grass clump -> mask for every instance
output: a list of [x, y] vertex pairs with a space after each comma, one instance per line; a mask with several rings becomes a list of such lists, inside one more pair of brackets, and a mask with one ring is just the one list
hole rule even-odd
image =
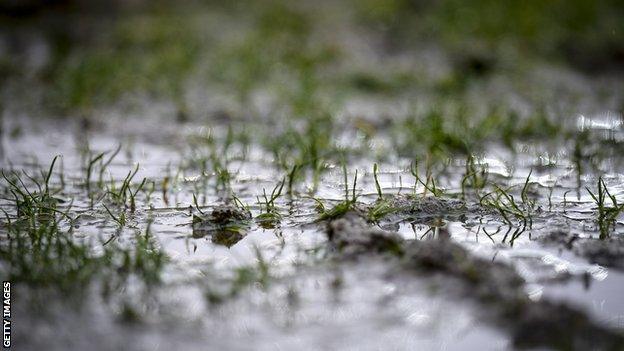
[[414, 188], [414, 193], [419, 183], [424, 187], [423, 196], [426, 196], [429, 191], [433, 196], [438, 197], [442, 196], [445, 192], [443, 190], [437, 187], [434, 177], [431, 175], [431, 171], [427, 170], [426, 180], [424, 182], [418, 173], [418, 162], [416, 161], [410, 165], [410, 172], [415, 179]]
[[20, 174], [14, 173], [8, 175], [3, 173], [5, 191], [14, 196], [8, 210], [2, 209], [5, 218], [2, 228], [3, 237], [0, 241], [0, 269], [9, 280], [35, 287], [46, 287], [59, 289], [65, 292], [79, 292], [92, 281], [99, 280], [106, 286], [112, 284], [120, 288], [130, 275], [138, 275], [145, 284], [157, 283], [167, 257], [156, 246], [148, 231], [143, 235], [136, 237], [134, 246], [124, 247], [116, 244], [108, 245], [93, 239], [77, 239], [74, 234], [76, 218], [71, 215], [71, 204], [60, 207], [60, 201], [53, 197], [50, 181], [57, 157], [55, 158], [41, 183], [26, 173], [23, 174], [32, 184], [27, 184]]
[[[499, 213], [506, 223], [510, 226], [510, 231], [514, 224], [513, 219], [520, 221], [521, 225], [516, 229], [509, 243], [512, 243], [523, 232], [528, 228], [532, 227], [533, 221], [533, 215], [535, 207], [535, 201], [529, 197], [530, 178], [532, 171], [530, 171], [524, 183], [520, 194], [521, 200], [517, 201], [515, 197], [510, 193], [511, 188], [504, 189], [494, 183], [495, 190], [486, 194], [480, 198], [480, 205], [494, 209]], [[504, 242], [507, 236], [507, 234], [503, 240]]]
[[355, 172], [353, 186], [350, 190], [349, 186], [346, 166], [343, 162], [343, 170], [345, 189], [345, 199], [337, 204], [333, 207], [331, 209], [327, 210], [321, 202], [317, 199], [318, 208], [321, 214], [320, 215], [319, 220], [332, 220], [341, 217], [350, 211], [356, 209], [357, 199], [356, 189], [357, 183], [357, 169]]
[[[611, 234], [612, 228], [614, 228], [616, 219], [624, 210], [624, 204], [619, 204], [615, 196], [610, 193], [602, 177], [599, 177], [597, 184], [597, 192], [595, 195], [588, 187], [586, 189], [594, 200], [598, 208], [598, 215], [597, 219], [601, 240], [608, 238]], [[612, 203], [609, 206], [608, 202]]]
[[[5, 189], [13, 196], [12, 200], [16, 214], [16, 220], [30, 226], [35, 226], [40, 223], [44, 223], [54, 218], [56, 213], [67, 214], [57, 209], [57, 204], [63, 200], [54, 197], [49, 184], [54, 167], [58, 157], [57, 155], [53, 160], [47, 173], [43, 174], [44, 177], [43, 184], [24, 171], [23, 174], [37, 189], [37, 191], [30, 191], [20, 173], [12, 172], [8, 175], [2, 170], [2, 176], [7, 185]], [[4, 210], [7, 219], [11, 218]]]
[[479, 197], [479, 190], [484, 188], [486, 186], [488, 177], [488, 172], [486, 167], [478, 167], [474, 159], [474, 155], [468, 155], [466, 162], [466, 168], [465, 173], [462, 178], [461, 185], [461, 196], [465, 201], [466, 195], [466, 189], [470, 188], [474, 190], [476, 196]]
[[276, 227], [282, 219], [282, 217], [275, 205], [275, 201], [280, 197], [285, 183], [285, 179], [281, 179], [283, 180], [275, 186], [271, 193], [269, 197], [263, 188], [263, 201], [258, 196], [257, 200], [261, 207], [261, 213], [256, 217], [256, 221], [264, 228], [269, 229]]
[[374, 204], [369, 209], [367, 215], [367, 219], [369, 222], [376, 223], [380, 221], [383, 218], [397, 211], [398, 210], [389, 200], [384, 198], [381, 186], [380, 186], [378, 178], [378, 165], [375, 163], [373, 166], [373, 174], [378, 198]]
[[117, 189], [114, 181], [111, 182], [110, 188], [106, 192], [110, 197], [111, 202], [119, 206], [125, 208], [129, 208], [130, 212], [134, 213], [136, 209], [136, 196], [143, 188], [147, 182], [147, 178], [143, 178], [141, 182], [132, 190], [132, 181], [138, 172], [140, 166], [137, 164], [134, 170], [129, 172], [122, 182], [121, 186]]
[[[204, 192], [208, 191], [208, 184], [209, 180], [214, 179], [213, 186], [216, 192], [228, 195], [231, 189], [231, 182], [235, 174], [230, 169], [230, 162], [233, 158], [232, 153], [234, 146], [239, 146], [244, 150], [246, 149], [248, 140], [245, 132], [237, 132], [230, 126], [222, 136], [217, 135], [216, 131], [212, 129], [197, 135], [193, 135], [190, 139], [190, 143], [191, 147], [190, 154], [185, 160], [182, 166], [182, 170], [191, 169], [198, 170], [200, 173], [201, 182]], [[240, 158], [245, 158], [245, 150]]]

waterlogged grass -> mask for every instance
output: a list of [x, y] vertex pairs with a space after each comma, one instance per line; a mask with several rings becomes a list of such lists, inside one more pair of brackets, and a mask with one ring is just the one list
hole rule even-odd
[[612, 229], [614, 228], [616, 219], [624, 210], [624, 204], [619, 203], [616, 197], [610, 193], [602, 177], [598, 178], [596, 194], [588, 188], [586, 189], [591, 196], [593, 198], [598, 209], [597, 217], [597, 221], [600, 234], [600, 239], [605, 239], [611, 236]]
[[[72, 200], [62, 199], [63, 189], [50, 184], [56, 162], [58, 158], [54, 158], [47, 172], [41, 172], [41, 180], [25, 172], [3, 172], [3, 193], [12, 197], [4, 199], [9, 202], [1, 209], [4, 213], [3, 232], [4, 239], [0, 248], [0, 256], [2, 260], [2, 269], [10, 281], [27, 284], [35, 288], [48, 287], [61, 289], [66, 292], [80, 292], [85, 286], [94, 281], [98, 281], [108, 287], [121, 288], [130, 276], [135, 276], [148, 285], [157, 284], [160, 280], [160, 273], [167, 259], [159, 249], [150, 232], [148, 223], [145, 232], [135, 231], [133, 244], [128, 247], [95, 238], [76, 238], [75, 231], [78, 216], [72, 210]], [[111, 214], [120, 226], [124, 226], [125, 216], [123, 210], [118, 218]], [[128, 187], [130, 176], [123, 183]]]
[[519, 203], [510, 192], [510, 189], [504, 189], [494, 184], [495, 190], [484, 195], [480, 200], [480, 204], [484, 206], [496, 209], [506, 222], [511, 225], [514, 218], [522, 222], [522, 227], [525, 228], [532, 225], [532, 216], [531, 214], [535, 206], [535, 202], [530, 199], [527, 192], [528, 190], [531, 171], [527, 177], [521, 192], [521, 200]]
[[282, 219], [281, 215], [276, 207], [275, 201], [282, 195], [282, 191], [285, 183], [285, 179], [281, 179], [283, 180], [275, 186], [271, 192], [272, 193], [268, 196], [265, 189], [263, 189], [262, 200], [258, 196], [257, 201], [261, 208], [261, 213], [256, 217], [256, 221], [263, 227], [268, 228], [272, 228], [278, 225]]
[[[369, 0], [354, 2], [360, 23], [376, 29], [381, 27], [394, 42], [417, 45], [420, 38], [412, 33], [424, 33], [433, 36], [451, 51], [457, 51], [459, 55], [476, 55], [496, 61], [507, 60], [505, 52], [525, 57], [530, 56], [546, 57], [566, 60], [580, 67], [590, 69], [592, 63], [610, 61], [620, 45], [622, 23], [618, 20], [624, 9], [618, 1], [590, 2], [584, 1], [552, 2], [530, 1], [511, 1], [503, 3], [490, 0], [472, 0], [468, 1], [446, 0], [433, 3], [415, 3], [405, 0]], [[596, 51], [596, 57], [592, 54], [572, 57], [571, 53], [580, 53], [591, 48]], [[593, 70], [602, 69], [594, 66]]]
[[[621, 169], [621, 84], [576, 74], [577, 62], [567, 62], [571, 37], [588, 47], [597, 35], [597, 53], [617, 53], [620, 23], [610, 25], [621, 7], [609, 1], [602, 4], [542, 4], [513, 2], [503, 5], [489, 1], [419, 3], [400, 0], [345, 1], [314, 5], [278, 0], [260, 3], [173, 5], [123, 12], [99, 35], [70, 47], [48, 64], [46, 79], [33, 85], [44, 90], [42, 101], [61, 108], [59, 123], [79, 123], [76, 134], [86, 135], [73, 165], [54, 157], [49, 166], [39, 167], [38, 157], [24, 158], [23, 145], [47, 137], [40, 132], [50, 123], [46, 118], [19, 133], [18, 108], [12, 105], [2, 115], [2, 171], [1, 187], [0, 270], [9, 280], [36, 290], [44, 287], [79, 292], [90, 286], [101, 287], [104, 295], [135, 291], [136, 285], [167, 289], [188, 284], [199, 289], [212, 307], [239, 298], [249, 289], [271, 297], [268, 288], [301, 263], [327, 263], [326, 231], [338, 222], [368, 253], [412, 228], [411, 242], [428, 238], [455, 239], [457, 226], [478, 245], [481, 236], [503, 251], [565, 223], [567, 231], [594, 232], [584, 224], [596, 222], [595, 232], [605, 245], [621, 234], [621, 186], [604, 183]], [[130, 304], [121, 308], [122, 319], [140, 320], [141, 310]], [[376, 240], [357, 240], [361, 233], [371, 234]], [[363, 223], [361, 228], [348, 228], [354, 218]], [[603, 20], [579, 18], [584, 11]], [[600, 111], [613, 111], [613, 118], [601, 118]], [[60, 113], [41, 105], [43, 115]], [[599, 178], [596, 191], [586, 180]], [[553, 17], [544, 15], [545, 10], [561, 11]], [[73, 145], [62, 149], [74, 157]], [[104, 138], [109, 149], [101, 149]]]
[[[24, 172], [3, 172], [4, 193], [8, 202], [4, 208], [4, 243], [0, 247], [4, 270], [13, 281], [26, 283], [33, 286], [51, 286], [68, 289], [100, 279], [119, 287], [131, 274], [140, 277], [146, 284], [158, 283], [161, 272], [167, 261], [166, 255], [160, 251], [150, 231], [149, 223], [143, 232], [135, 228], [131, 247], [124, 246], [111, 239], [77, 238], [74, 234], [78, 217], [72, 210], [71, 200], [67, 199], [60, 184], [50, 184], [58, 158], [54, 158], [49, 168], [36, 177]], [[502, 221], [514, 229], [510, 239], [511, 243], [526, 230], [530, 230], [536, 209], [536, 200], [530, 197], [530, 172], [518, 193], [513, 194], [513, 188], [487, 181], [487, 169], [477, 171], [473, 159], [469, 158], [466, 164], [466, 172], [458, 186], [463, 194], [468, 187], [486, 192], [478, 201], [482, 207], [495, 209]], [[379, 180], [379, 167], [374, 163], [372, 172], [377, 199], [369, 207], [358, 201], [357, 169], [352, 182], [348, 182], [347, 164], [343, 162], [344, 199], [328, 209], [322, 200], [315, 199], [320, 221], [330, 221], [351, 212], [369, 208], [364, 215], [371, 223], [378, 223], [388, 216], [402, 210], [393, 201], [395, 194], [385, 194]], [[90, 207], [102, 207], [121, 230], [127, 225], [126, 216], [137, 211], [137, 195], [149, 182], [144, 178], [140, 183], [133, 183], [138, 167], [129, 172], [120, 183], [94, 183], [95, 189], [84, 187], [84, 196], [90, 199]], [[215, 224], [214, 232], [242, 235], [248, 230], [250, 211], [236, 196], [232, 196], [233, 210], [214, 210], [210, 216], [199, 205], [197, 197], [193, 195], [193, 204], [198, 213], [193, 221], [197, 226], [207, 220]], [[597, 218], [601, 239], [608, 238], [622, 207], [600, 177], [597, 194], [587, 189], [598, 207]], [[268, 195], [265, 190], [257, 199], [261, 211], [254, 219], [264, 228], [275, 228], [283, 218], [275, 202], [281, 197], [287, 180], [283, 178]], [[410, 170], [415, 179], [413, 194], [420, 188], [423, 196], [445, 197], [430, 175], [423, 181], [414, 163]], [[111, 162], [101, 161], [106, 152], [90, 158], [89, 166], [99, 162], [102, 168]], [[247, 281], [245, 270], [237, 280]], [[92, 193], [100, 194], [95, 202]], [[111, 153], [114, 158], [119, 148]], [[239, 218], [235, 213], [246, 214]], [[239, 240], [232, 242], [228, 241], [227, 247]]]
[[379, 168], [376, 162], [373, 166], [373, 175], [378, 198], [368, 211], [367, 215], [367, 219], [369, 222], [378, 223], [382, 219], [391, 214], [397, 211], [397, 209], [388, 199], [384, 199], [383, 192], [382, 188], [379, 182], [378, 175]]
[[[144, 15], [129, 15], [114, 23], [114, 30], [92, 47], [80, 48], [66, 57], [50, 70], [53, 87], [49, 90], [55, 93], [51, 97], [54, 105], [70, 111], [77, 111], [89, 115], [92, 109], [106, 103], [111, 103], [127, 92], [148, 92], [171, 98], [181, 109], [185, 109], [183, 95], [184, 83], [198, 57], [198, 40], [188, 35], [194, 32], [193, 19], [183, 14], [163, 13], [155, 13]], [[179, 40], [180, 36], [184, 36], [186, 40]]]
[[352, 188], [349, 187], [347, 168], [345, 163], [343, 163], [344, 189], [344, 201], [339, 202], [329, 209], [326, 209], [322, 201], [316, 200], [318, 205], [317, 209], [320, 213], [319, 220], [330, 220], [338, 218], [350, 211], [355, 210], [358, 196], [356, 191], [358, 175], [356, 169], [354, 176]]

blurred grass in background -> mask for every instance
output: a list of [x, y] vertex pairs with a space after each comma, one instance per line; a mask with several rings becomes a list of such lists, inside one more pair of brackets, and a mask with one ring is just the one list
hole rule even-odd
[[313, 96], [342, 94], [345, 87], [371, 93], [396, 94], [411, 86], [430, 86], [431, 82], [413, 72], [399, 69], [379, 74], [373, 70], [356, 70], [354, 63], [361, 52], [353, 49], [350, 37], [369, 43], [379, 57], [403, 55], [434, 47], [448, 57], [456, 69], [450, 80], [434, 83], [437, 92], [454, 93], [464, 88], [468, 79], [497, 71], [506, 74], [517, 66], [531, 66], [535, 61], [564, 66], [589, 74], [621, 72], [624, 65], [624, 3], [620, 1], [546, 0], [382, 0], [298, 2], [282, 0], [221, 2], [217, 1], [120, 1], [112, 2], [77, 0], [39, 1], [9, 1], [0, 2], [2, 33], [0, 37], [0, 74], [4, 99], [14, 99], [16, 91], [24, 93], [34, 86], [43, 90], [41, 104], [47, 108], [85, 114], [95, 107], [114, 102], [127, 94], [140, 92], [156, 99], [167, 99], [185, 111], [185, 91], [189, 78], [198, 79], [225, 91], [242, 105], [249, 103], [250, 95], [258, 89], [271, 87], [279, 91], [294, 113], [304, 115], [320, 102]]

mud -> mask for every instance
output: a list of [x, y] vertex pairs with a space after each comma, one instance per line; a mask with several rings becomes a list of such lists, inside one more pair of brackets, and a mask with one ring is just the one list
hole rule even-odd
[[327, 226], [327, 234], [332, 247], [338, 251], [342, 257], [354, 258], [361, 254], [368, 253], [383, 253], [395, 255], [399, 255], [403, 252], [401, 246], [403, 239], [398, 234], [382, 230], [369, 227], [364, 219], [357, 212], [351, 211], [341, 218], [329, 222]]
[[[432, 278], [442, 286], [439, 290], [444, 294], [458, 298], [468, 298], [481, 307], [482, 314], [494, 325], [507, 330], [511, 335], [514, 346], [520, 348], [538, 348], [545, 347], [563, 350], [621, 350], [624, 346], [624, 337], [620, 334], [592, 321], [586, 313], [564, 303], [544, 299], [536, 301], [530, 299], [524, 290], [525, 282], [512, 266], [495, 261], [488, 261], [474, 256], [461, 246], [448, 239], [442, 238], [430, 240], [404, 240], [394, 233], [368, 227], [363, 219], [359, 218], [356, 213], [350, 213], [343, 218], [332, 221], [328, 226], [328, 238], [332, 246], [338, 249], [338, 257], [362, 259], [368, 255], [391, 254], [398, 262], [388, 262], [388, 268], [396, 278], [409, 279], [410, 274]], [[459, 283], [459, 287], [449, 283], [449, 279]]]
[[210, 236], [213, 243], [223, 245], [227, 247], [232, 246], [244, 238], [250, 225], [251, 215], [247, 210], [228, 205], [214, 207], [212, 211], [208, 216], [202, 214], [193, 216], [193, 229], [192, 238], [200, 238]]
[[457, 199], [442, 198], [433, 196], [418, 197], [411, 195], [400, 195], [393, 197], [391, 203], [398, 209], [395, 213], [396, 218], [407, 218], [424, 223], [431, 223], [438, 219], [463, 222], [470, 216], [474, 216], [494, 213], [482, 207], [474, 204], [470, 204], [464, 201]]
[[577, 255], [585, 258], [592, 263], [623, 270], [624, 268], [624, 240], [619, 237], [613, 237], [600, 240], [592, 238], [583, 238], [577, 234], [566, 231], [561, 231], [557, 230], [540, 237], [539, 241], [547, 245], [555, 245], [572, 251]]

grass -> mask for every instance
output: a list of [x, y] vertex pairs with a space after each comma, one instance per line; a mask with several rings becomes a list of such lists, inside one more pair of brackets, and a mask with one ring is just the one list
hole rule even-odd
[[[232, 151], [235, 146], [238, 146], [245, 150], [247, 147], [248, 140], [245, 132], [236, 132], [232, 126], [228, 126], [227, 130], [224, 135], [216, 135], [217, 131], [209, 128], [207, 131], [201, 130], [201, 133], [192, 135], [189, 141], [190, 149], [184, 159], [184, 161], [180, 167], [180, 172], [191, 170], [200, 172], [202, 191], [205, 194], [208, 190], [207, 186], [210, 180], [214, 180], [212, 187], [226, 198], [231, 190], [231, 181], [235, 174], [230, 169], [230, 163], [234, 156]], [[243, 150], [239, 160], [243, 162], [246, 155]]]
[[602, 240], [609, 238], [611, 235], [612, 229], [614, 229], [616, 219], [624, 210], [624, 204], [619, 204], [615, 196], [611, 195], [602, 177], [599, 177], [597, 184], [597, 189], [596, 193], [592, 192], [588, 187], [586, 189], [595, 202], [595, 203], [598, 208], [598, 212], [597, 221], [600, 234], [599, 238]]
[[398, 211], [398, 208], [389, 201], [384, 199], [380, 200], [377, 200], [368, 211], [367, 216], [367, 221], [374, 223], [378, 223], [382, 219]]
[[377, 201], [369, 208], [367, 215], [367, 221], [374, 223], [378, 223], [382, 219], [398, 210], [389, 200], [384, 198], [382, 188], [379, 183], [378, 176], [378, 165], [375, 163], [373, 166], [373, 175], [376, 189], [378, 197]]
[[461, 193], [462, 199], [466, 200], [466, 189], [469, 188], [473, 189], [477, 198], [479, 197], [479, 190], [484, 188], [486, 186], [487, 182], [488, 175], [487, 168], [483, 166], [479, 168], [475, 163], [474, 156], [472, 155], [468, 155], [466, 161], [466, 168], [465, 173], [462, 178], [461, 185]]
[[[23, 176], [32, 182], [38, 191], [30, 191], [23, 179], [21, 174], [16, 172], [12, 172], [8, 175], [2, 170], [2, 177], [8, 186], [8, 190], [13, 197], [14, 203], [15, 215], [20, 222], [25, 222], [30, 226], [35, 226], [40, 222], [45, 222], [55, 217], [56, 214], [63, 214], [63, 212], [57, 209], [57, 204], [61, 201], [54, 197], [51, 191], [49, 182], [57, 160], [58, 156], [53, 159], [53, 160], [47, 173], [44, 174], [44, 182], [43, 187], [41, 183], [24, 171]], [[6, 217], [9, 218], [9, 214], [5, 212]]]
[[264, 228], [273, 228], [279, 224], [282, 218], [274, 202], [281, 196], [283, 188], [285, 183], [285, 179], [282, 179], [273, 189], [268, 197], [265, 189], [263, 189], [263, 198], [261, 201], [260, 197], [257, 197], [257, 201], [261, 208], [261, 213], [256, 217], [256, 221]]
[[[155, 11], [146, 16], [131, 14], [123, 14], [113, 25], [113, 29], [85, 47], [79, 47], [55, 61], [48, 71], [51, 84], [50, 91], [55, 93], [50, 97], [50, 103], [65, 110], [79, 112], [87, 116], [97, 107], [115, 100], [130, 92], [142, 91], [155, 93], [172, 99], [179, 108], [183, 110], [183, 83], [192, 70], [199, 54], [199, 39], [192, 36], [194, 23], [190, 14], [182, 15], [177, 11], [161, 13]], [[183, 34], [186, 40], [178, 40]]]
[[[106, 151], [99, 153], [93, 153], [87, 145], [84, 156], [83, 154], [85, 164], [83, 167], [85, 173], [84, 178], [84, 186], [86, 190], [88, 199], [89, 198], [91, 207], [93, 207], [95, 199], [93, 185], [97, 185], [97, 190], [101, 191], [104, 187], [104, 175], [110, 165], [121, 150], [122, 145], [120, 144], [112, 151]], [[92, 179], [97, 171], [99, 175], [96, 182], [92, 181]], [[109, 156], [105, 159], [108, 154]]]
[[[93, 156], [89, 156], [86, 167], [85, 166], [86, 173], [84, 182], [87, 194], [91, 201], [91, 206], [93, 206], [92, 187], [91, 179], [94, 171], [94, 167], [97, 162], [103, 159], [105, 152]], [[103, 171], [100, 172], [103, 173]]]
[[[53, 196], [52, 186], [50, 182], [58, 156], [55, 156], [47, 172], [43, 173], [42, 183], [26, 173], [22, 175], [32, 183], [30, 187], [19, 173], [2, 174], [6, 188], [14, 197], [8, 211], [3, 209], [5, 219], [2, 225], [7, 236], [0, 248], [0, 258], [6, 265], [1, 266], [7, 278], [16, 283], [41, 288], [56, 288], [68, 293], [80, 293], [86, 285], [95, 280], [100, 280], [107, 284], [114, 283], [119, 289], [131, 275], [139, 276], [147, 285], [157, 283], [166, 258], [156, 247], [149, 232], [136, 236], [134, 246], [128, 247], [113, 245], [96, 244], [91, 240], [80, 240], [75, 238], [74, 233], [77, 218], [72, 213], [72, 204], [60, 206], [60, 201]], [[95, 253], [97, 247], [101, 253]]]
[[344, 162], [342, 167], [344, 178], [344, 200], [338, 203], [329, 209], [326, 209], [321, 201], [317, 200], [318, 208], [320, 213], [319, 220], [332, 220], [341, 217], [350, 211], [355, 210], [358, 196], [356, 192], [357, 180], [357, 169], [355, 172], [352, 189], [349, 185], [346, 165]]
[[115, 215], [105, 204], [102, 205], [106, 211], [114, 221], [118, 224], [120, 228], [123, 228], [126, 224], [126, 216], [125, 211], [121, 210], [118, 215]]
[[379, 183], [378, 176], [378, 166], [376, 162], [373, 166], [373, 175], [375, 183], [376, 191], [377, 191], [378, 199], [383, 199], [383, 196], [382, 189]]
[[297, 164], [293, 165], [289, 173], [288, 174], [287, 191], [288, 195], [292, 196], [293, 194], [293, 189], [295, 186], [297, 182], [299, 173], [301, 166]]
[[136, 197], [138, 193], [142, 190], [146, 183], [147, 178], [143, 178], [141, 182], [136, 186], [134, 190], [132, 188], [132, 181], [136, 175], [139, 169], [139, 165], [138, 163], [133, 171], [129, 171], [127, 175], [124, 179], [119, 190], [115, 190], [115, 183], [111, 181], [111, 187], [107, 191], [107, 193], [110, 197], [113, 202], [119, 206], [126, 208], [129, 208], [131, 213], [134, 213], [136, 209]]
[[[520, 221], [522, 230], [518, 232], [523, 232], [526, 228], [531, 228], [533, 223], [533, 214], [535, 206], [535, 201], [530, 198], [528, 193], [530, 184], [529, 182], [532, 172], [530, 171], [523, 185], [520, 195], [521, 201], [517, 201], [514, 196], [510, 192], [510, 188], [506, 189], [502, 188], [498, 185], [494, 184], [494, 190], [484, 195], [480, 199], [480, 205], [491, 208], [496, 210], [504, 220], [510, 227], [514, 226], [512, 219]], [[518, 236], [512, 235], [513, 240]]]
[[289, 182], [289, 191], [297, 181], [310, 176], [314, 189], [318, 186], [321, 176], [326, 169], [326, 163], [336, 159], [343, 151], [335, 145], [334, 136], [335, 121], [333, 115], [322, 108], [313, 110], [308, 116], [302, 116], [302, 120], [298, 119], [283, 121], [284, 125], [277, 132], [269, 130], [261, 144], [273, 155], [275, 165], [281, 170], [286, 172], [290, 171]]
[[427, 192], [430, 192], [433, 196], [438, 197], [444, 193], [443, 190], [438, 188], [434, 179], [429, 170], [427, 170], [427, 176], [424, 182], [418, 173], [418, 162], [416, 161], [410, 165], [410, 172], [415, 179], [414, 190], [415, 193], [419, 182], [424, 187], [423, 196], [426, 196]]

